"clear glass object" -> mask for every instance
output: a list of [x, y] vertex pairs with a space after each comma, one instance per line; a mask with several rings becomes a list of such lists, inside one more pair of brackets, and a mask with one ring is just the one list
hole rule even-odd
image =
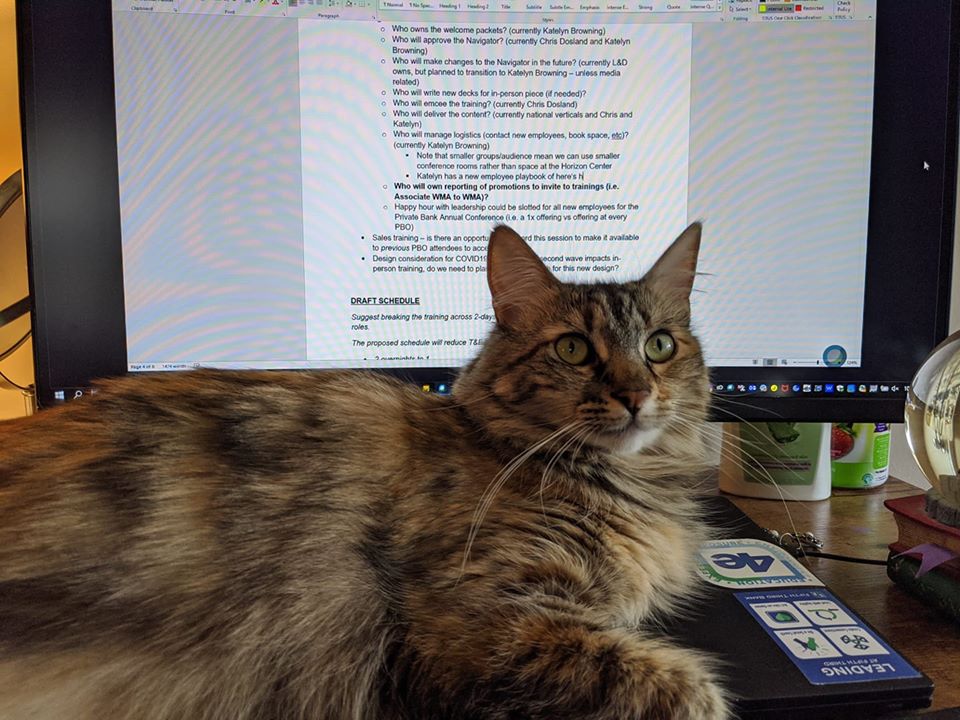
[[960, 369], [960, 331], [950, 336], [933, 350], [918, 370], [908, 391], [905, 409], [906, 434], [913, 456], [932, 487], [927, 496], [927, 511], [930, 516], [945, 523], [960, 526], [960, 483], [957, 476], [960, 468]]

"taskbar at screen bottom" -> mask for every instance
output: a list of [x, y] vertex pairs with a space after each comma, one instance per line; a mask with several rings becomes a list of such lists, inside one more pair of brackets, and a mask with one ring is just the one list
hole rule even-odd
[[880, 397], [901, 398], [906, 396], [910, 386], [900, 381], [886, 382], [873, 381], [841, 382], [825, 382], [821, 381], [811, 382], [730, 382], [714, 382], [710, 384], [710, 392], [715, 395], [732, 397], [741, 396], [755, 396], [772, 398], [802, 395], [812, 397], [837, 397], [852, 396], [880, 398]]
[[[851, 397], [900, 399], [905, 398], [910, 386], [902, 382], [806, 382], [759, 383], [753, 382], [709, 382], [709, 392], [719, 398], [753, 397], [772, 398], [803, 396], [814, 398], [834, 398]], [[417, 377], [407, 375], [406, 380], [419, 387], [423, 392], [447, 395], [452, 392], [453, 378], [452, 373], [448, 371], [437, 376], [421, 371], [416, 373]], [[86, 396], [96, 394], [97, 388], [93, 386], [53, 388], [52, 398], [57, 403], [80, 399]]]
[[[710, 394], [709, 420], [715, 422], [745, 422], [779, 420], [802, 422], [902, 422], [909, 385], [901, 382], [831, 383], [816, 382], [806, 383], [723, 383], [722, 391], [717, 389], [720, 383], [712, 383], [709, 388]], [[444, 374], [408, 371], [401, 373], [393, 373], [423, 392], [443, 396], [452, 394], [454, 373]], [[96, 386], [54, 388], [40, 398], [41, 409], [79, 400], [97, 393]]]

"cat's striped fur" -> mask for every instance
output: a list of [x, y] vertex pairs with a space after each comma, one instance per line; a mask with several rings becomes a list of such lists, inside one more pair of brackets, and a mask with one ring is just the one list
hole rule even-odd
[[[687, 230], [642, 281], [619, 285], [559, 284], [513, 231], [500, 227], [491, 236], [488, 272], [498, 323], [480, 354], [462, 374], [451, 398], [432, 396], [390, 378], [362, 373], [198, 372], [111, 380], [89, 399], [0, 426], [0, 718], [164, 720], [343, 720], [569, 718], [617, 720], [725, 718], [727, 706], [706, 658], [659, 637], [655, 621], [694, 591], [692, 556], [705, 531], [689, 485], [703, 469], [698, 434], [707, 403], [707, 381], [699, 347], [689, 328], [689, 295], [700, 232], [696, 224]], [[576, 332], [593, 346], [588, 363], [573, 366], [558, 358], [557, 337]], [[656, 330], [667, 330], [676, 341], [676, 355], [661, 363], [644, 358], [644, 342]]]

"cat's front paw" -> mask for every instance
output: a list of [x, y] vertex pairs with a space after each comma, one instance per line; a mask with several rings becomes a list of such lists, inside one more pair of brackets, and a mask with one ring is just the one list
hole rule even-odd
[[713, 661], [701, 653], [687, 649], [663, 645], [654, 649], [650, 649], [634, 659], [631, 710], [627, 716], [639, 720], [725, 720], [732, 715], [729, 701], [713, 669]]
[[670, 716], [674, 720], [719, 720], [731, 717], [731, 710], [725, 693], [712, 677], [702, 677], [694, 680], [690, 685], [691, 689], [689, 694], [680, 704], [676, 713]]

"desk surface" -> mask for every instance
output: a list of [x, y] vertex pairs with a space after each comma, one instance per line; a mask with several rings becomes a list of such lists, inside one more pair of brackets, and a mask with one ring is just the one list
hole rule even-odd
[[[830, 590], [883, 634], [891, 645], [932, 679], [935, 685], [932, 709], [960, 707], [960, 627], [902, 590], [888, 579], [884, 567], [809, 557], [805, 564], [826, 583]], [[889, 544], [897, 539], [897, 528], [892, 515], [883, 505], [884, 500], [919, 493], [918, 488], [892, 479], [876, 489], [859, 491], [836, 491], [830, 499], [817, 502], [790, 502], [786, 504], [798, 532], [811, 531], [824, 542], [823, 552], [886, 560]], [[793, 531], [783, 502], [730, 496], [737, 506], [760, 526], [784, 532]]]

